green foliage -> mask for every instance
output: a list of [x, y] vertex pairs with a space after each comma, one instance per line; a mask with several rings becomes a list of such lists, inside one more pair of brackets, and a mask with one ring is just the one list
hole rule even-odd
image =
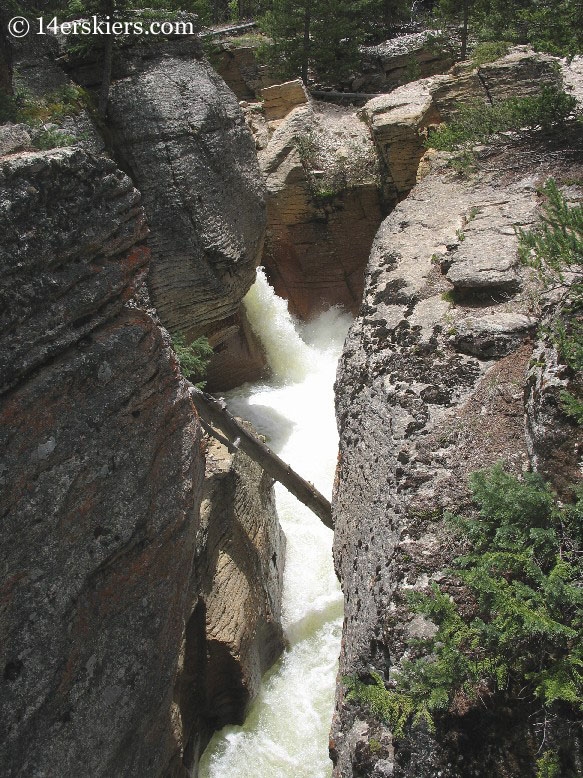
[[307, 85], [310, 71], [314, 70], [319, 80], [336, 83], [351, 74], [359, 61], [358, 45], [364, 41], [363, 21], [371, 0], [299, 0], [273, 0], [271, 8], [262, 19], [262, 29], [271, 41], [266, 54], [269, 63], [276, 74], [283, 78], [301, 77]]
[[346, 699], [358, 701], [366, 706], [374, 716], [388, 724], [396, 738], [403, 737], [406, 724], [412, 719], [415, 724], [425, 722], [429, 729], [433, 731], [433, 721], [428, 706], [421, 702], [416, 700], [410, 695], [387, 689], [384, 684], [382, 677], [376, 672], [372, 672], [371, 676], [373, 680], [372, 684], [365, 683], [353, 676], [347, 676], [342, 679], [346, 689]]
[[467, 9], [470, 34], [479, 40], [491, 42], [506, 41], [517, 43], [531, 43], [536, 49], [562, 56], [572, 56], [583, 51], [583, 6], [579, 0], [439, 0], [435, 7], [436, 22], [441, 26], [452, 23], [457, 25], [461, 24], [464, 14], [464, 5]]
[[[393, 727], [396, 738], [402, 737], [405, 727], [425, 721], [429, 727], [439, 712], [449, 710], [455, 698], [508, 703], [514, 700], [550, 715], [560, 710], [573, 721], [583, 721], [583, 590], [581, 586], [583, 571], [583, 499], [572, 505], [560, 505], [540, 476], [528, 473], [521, 482], [507, 473], [500, 463], [491, 469], [476, 472], [469, 481], [479, 512], [479, 519], [449, 518], [465, 551], [454, 559], [448, 578], [462, 584], [455, 587], [456, 599], [434, 582], [429, 593], [413, 592], [408, 599], [412, 610], [430, 619], [438, 629], [432, 638], [409, 641], [414, 658], [402, 662], [395, 689], [386, 689], [381, 677], [374, 673], [372, 685], [353, 678], [345, 680], [349, 699], [358, 700]], [[552, 776], [556, 758], [549, 751], [538, 761], [539, 776]]]
[[536, 766], [537, 768], [536, 778], [560, 778], [561, 774], [561, 767], [558, 754], [552, 750], [547, 750], [539, 760], [538, 758]]
[[578, 0], [530, 0], [517, 14], [517, 23], [524, 26], [526, 40], [539, 50], [562, 56], [573, 56], [583, 51], [583, 4]]
[[7, 94], [4, 91], [0, 90], [0, 124], [8, 122], [17, 122], [18, 103], [15, 96]]
[[[581, 377], [583, 370], [583, 287], [580, 274], [583, 263], [583, 209], [581, 205], [570, 206], [567, 202], [553, 179], [548, 179], [542, 191], [546, 199], [545, 211], [541, 225], [530, 231], [518, 230], [519, 240], [519, 254], [522, 262], [536, 269], [548, 285], [566, 284], [566, 272], [576, 275], [568, 287], [558, 313], [548, 331], [560, 356], [576, 377]], [[560, 397], [563, 411], [580, 425], [583, 424], [583, 399], [563, 390]]]
[[17, 90], [13, 96], [0, 94], [0, 123], [9, 121], [24, 123], [33, 126], [38, 126], [44, 123], [61, 120], [67, 116], [78, 115], [89, 102], [89, 98], [84, 88], [74, 85], [65, 85], [41, 97], [33, 97], [28, 91], [23, 89]]
[[414, 57], [410, 57], [405, 69], [405, 77], [407, 82], [412, 82], [421, 79], [421, 67], [419, 61]]
[[541, 190], [546, 198], [545, 212], [541, 225], [530, 231], [519, 230], [520, 247], [519, 252], [523, 262], [535, 268], [543, 275], [549, 275], [554, 279], [564, 280], [564, 271], [583, 266], [583, 209], [580, 205], [572, 207], [567, 203], [554, 180], [550, 178]]
[[462, 105], [453, 121], [439, 126], [428, 138], [427, 145], [440, 150], [451, 151], [462, 148], [466, 150], [473, 145], [491, 140], [493, 136], [502, 132], [512, 131], [531, 130], [540, 127], [544, 132], [564, 125], [566, 121], [576, 115], [577, 105], [575, 98], [545, 84], [538, 95], [521, 98], [511, 98], [491, 106], [477, 103]]
[[75, 137], [54, 129], [45, 129], [36, 133], [32, 140], [32, 145], [39, 150], [47, 150], [62, 147], [69, 146], [77, 142], [77, 138]]
[[202, 380], [204, 377], [209, 363], [213, 355], [213, 350], [206, 337], [202, 336], [196, 339], [191, 343], [187, 345], [183, 335], [177, 335], [172, 338], [172, 346], [178, 360], [182, 373], [184, 377], [192, 380], [196, 387], [202, 389], [206, 382]]
[[475, 65], [478, 66], [495, 61], [508, 53], [511, 44], [506, 41], [495, 41], [491, 42], [486, 42], [478, 43], [474, 48], [472, 52], [472, 60]]

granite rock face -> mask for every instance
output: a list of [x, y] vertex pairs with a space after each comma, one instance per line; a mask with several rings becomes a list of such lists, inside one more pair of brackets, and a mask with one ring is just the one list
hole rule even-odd
[[[560, 485], [556, 469], [570, 457], [569, 477], [580, 457], [583, 442], [553, 397], [566, 378], [549, 357], [544, 363], [557, 380], [551, 382], [532, 351], [537, 315], [531, 305], [537, 281], [516, 263], [516, 285], [502, 293], [495, 277], [491, 285], [460, 296], [448, 281], [448, 256], [463, 244], [469, 259], [487, 229], [497, 230], [506, 257], [516, 252], [515, 234], [499, 228], [501, 200], [515, 203], [518, 223], [530, 226], [537, 216], [536, 186], [557, 169], [550, 159], [537, 168], [516, 165], [516, 152], [509, 152], [505, 163], [499, 158], [470, 183], [459, 182], [436, 162], [433, 171], [403, 200], [383, 223], [375, 239], [368, 267], [362, 307], [348, 335], [340, 365], [336, 388], [340, 451], [333, 505], [336, 526], [333, 556], [345, 596], [345, 619], [339, 673], [369, 679], [373, 669], [389, 682], [406, 652], [408, 637], [419, 636], [432, 625], [412, 616], [406, 605], [406, 590], [427, 588], [451, 562], [451, 545], [442, 516], [444, 511], [469, 509], [468, 474], [503, 459], [515, 474], [534, 465]], [[347, 702], [340, 679], [331, 736], [331, 753], [336, 778], [365, 775], [398, 778], [468, 778], [472, 776], [531, 776], [537, 748], [529, 730], [529, 710], [499, 711], [494, 720], [471, 708], [451, 715], [435, 735], [420, 727], [395, 743], [389, 728], [356, 702]], [[510, 171], [501, 184], [498, 164]]]
[[0, 623], [3, 677], [0, 699], [2, 730], [1, 759], [4, 775], [161, 775], [179, 746], [172, 721], [172, 692], [191, 595], [186, 585], [192, 572], [203, 471], [199, 424], [167, 339], [150, 312], [143, 282], [148, 259], [144, 213], [132, 183], [111, 161], [74, 148], [12, 157], [0, 163], [1, 263], [5, 294], [2, 335], [1, 480], [4, 532], [2, 548], [3, 602]]

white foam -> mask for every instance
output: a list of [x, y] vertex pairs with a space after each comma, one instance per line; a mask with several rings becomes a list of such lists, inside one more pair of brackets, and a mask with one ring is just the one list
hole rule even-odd
[[[215, 735], [201, 762], [200, 778], [326, 778], [332, 773], [328, 754], [328, 737], [331, 719], [342, 622], [342, 595], [332, 566], [332, 533], [280, 485], [275, 485], [278, 513], [288, 540], [283, 600], [283, 621], [290, 647], [266, 681], [243, 727], [228, 727]], [[252, 421], [278, 455], [330, 497], [338, 446], [334, 410], [333, 385], [338, 359], [351, 317], [338, 309], [331, 309], [307, 325], [298, 325], [289, 314], [286, 303], [276, 296], [260, 270], [257, 281], [244, 300], [249, 321], [263, 344], [275, 377], [270, 383], [247, 386], [234, 391], [226, 398], [232, 411]]]

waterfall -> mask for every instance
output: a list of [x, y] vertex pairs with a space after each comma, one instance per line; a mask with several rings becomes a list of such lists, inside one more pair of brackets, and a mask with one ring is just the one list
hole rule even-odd
[[[328, 753], [328, 737], [333, 708], [334, 690], [342, 623], [342, 597], [332, 564], [332, 533], [305, 507], [278, 484], [275, 488], [278, 513], [287, 538], [287, 548], [283, 600], [283, 624], [290, 647], [264, 680], [263, 687], [243, 726], [228, 726], [215, 735], [203, 757], [200, 772], [201, 778], [324, 778], [332, 774]], [[268, 383], [245, 385], [225, 397], [232, 412], [250, 420], [279, 455], [327, 496], [331, 496], [338, 441], [334, 413], [333, 383], [338, 359], [351, 316], [333, 307], [306, 326], [293, 322], [285, 301], [277, 297], [260, 269], [257, 280], [244, 301], [250, 324], [263, 343], [274, 378]]]

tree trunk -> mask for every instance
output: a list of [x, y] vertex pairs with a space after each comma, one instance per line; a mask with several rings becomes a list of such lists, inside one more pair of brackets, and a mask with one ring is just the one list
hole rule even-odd
[[[99, 97], [98, 112], [99, 117], [105, 119], [107, 112], [112, 75], [113, 53], [115, 36], [112, 34], [106, 36], [104, 54], [104, 60], [100, 93]], [[109, 16], [110, 25], [114, 22], [115, 0], [103, 0], [104, 16]]]
[[304, 11], [304, 27], [303, 34], [302, 57], [302, 71], [301, 75], [304, 85], [308, 86], [308, 71], [309, 65], [310, 43], [311, 13], [311, 0], [306, 0]]
[[[315, 487], [301, 477], [263, 443], [239, 424], [226, 408], [224, 403], [192, 386], [190, 390], [192, 399], [204, 424], [204, 428], [216, 437], [231, 450], [239, 448], [262, 467], [266, 473], [285, 487], [301, 502], [317, 515], [328, 528], [333, 529], [330, 502], [317, 491]], [[214, 431], [210, 425], [217, 427], [223, 432], [227, 439]]]
[[388, 30], [391, 25], [392, 19], [392, 7], [393, 5], [391, 0], [384, 0], [383, 5], [383, 17], [384, 31]]
[[0, 10], [0, 91], [9, 94], [13, 94], [12, 79], [12, 48], [10, 38], [5, 32], [9, 18], [7, 12]]
[[470, 0], [464, 0], [463, 7], [463, 23], [462, 36], [461, 57], [462, 62], [466, 59], [467, 51], [468, 30], [469, 16], [469, 8]]

